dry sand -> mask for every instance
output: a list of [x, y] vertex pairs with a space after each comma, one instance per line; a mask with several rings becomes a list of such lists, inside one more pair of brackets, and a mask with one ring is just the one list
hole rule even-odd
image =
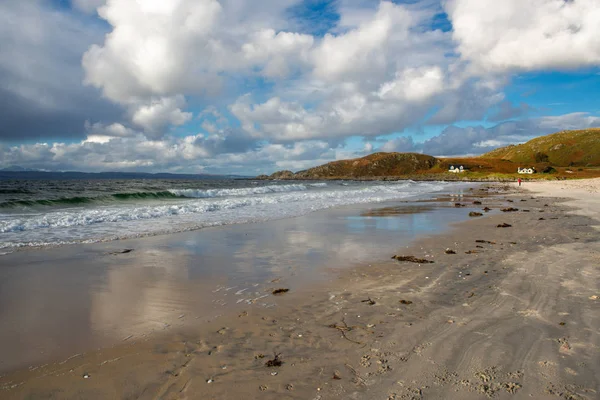
[[[597, 230], [598, 180], [573, 182], [527, 183], [492, 198], [482, 196], [489, 191], [496, 192], [501, 185], [482, 190], [481, 207], [502, 208], [512, 207], [520, 210], [484, 216], [457, 225], [450, 233], [421, 239], [396, 252], [435, 262], [421, 263], [391, 261], [343, 272], [336, 282], [274, 296], [277, 306], [269, 309], [251, 306], [234, 315], [225, 315], [201, 327], [176, 334], [144, 340], [130, 340], [121, 345], [80, 355], [56, 363], [15, 372], [0, 378], [0, 398], [5, 399], [239, 399], [477, 399], [491, 397], [502, 399], [595, 399], [600, 397], [600, 290], [599, 286], [600, 244]], [[281, 366], [266, 367], [268, 360], [283, 361]], [[272, 283], [273, 288], [286, 287], [286, 281]], [[500, 223], [512, 226], [499, 229]], [[575, 197], [568, 201], [557, 197]]]

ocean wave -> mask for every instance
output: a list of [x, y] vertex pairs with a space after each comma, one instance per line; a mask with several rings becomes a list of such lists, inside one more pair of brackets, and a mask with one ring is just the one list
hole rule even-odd
[[[292, 203], [309, 203], [313, 209], [327, 208], [331, 205], [359, 203], [367, 201], [379, 201], [382, 194], [386, 198], [392, 198], [405, 190], [409, 184], [402, 185], [386, 185], [366, 187], [346, 190], [312, 191], [298, 193], [291, 192], [293, 186], [300, 190], [303, 185], [290, 185], [265, 187], [271, 190], [275, 188], [288, 190], [285, 192], [281, 191], [279, 196], [251, 196], [214, 199], [202, 199], [174, 204], [143, 206], [87, 208], [78, 210], [69, 209], [28, 216], [24, 214], [12, 218], [0, 220], [0, 233], [18, 232], [49, 228], [62, 228], [128, 221], [155, 219], [163, 217], [188, 214], [202, 214], [224, 210], [236, 209], [254, 206], [275, 206], [288, 205]], [[252, 190], [261, 188], [244, 189], [250, 194], [258, 194]], [[239, 194], [241, 189], [226, 189]], [[225, 189], [220, 189], [222, 196]], [[174, 196], [180, 198], [183, 194]]]
[[214, 189], [171, 189], [153, 192], [127, 192], [93, 197], [79, 196], [51, 199], [19, 200], [7, 201], [0, 203], [0, 209], [6, 209], [22, 207], [50, 207], [71, 206], [88, 205], [97, 203], [102, 204], [117, 202], [125, 202], [149, 200], [175, 199], [179, 198], [184, 199], [189, 198], [193, 199], [202, 198], [235, 197], [275, 193], [279, 193], [309, 190], [310, 187], [319, 188], [327, 186], [327, 183], [314, 183], [309, 185], [300, 184], [276, 185], [242, 188]]
[[[0, 219], [0, 249], [19, 247], [46, 246], [120, 239], [203, 228], [209, 226], [224, 225], [293, 217], [319, 210], [338, 206], [394, 200], [443, 189], [446, 185], [439, 183], [417, 183], [403, 182], [397, 183], [343, 186], [336, 185], [320, 190], [305, 189], [311, 184], [278, 185], [238, 189], [220, 189], [208, 193], [216, 197], [192, 198], [182, 201], [166, 201], [159, 203], [126, 203], [122, 202], [98, 206], [60, 209], [37, 213], [3, 214]], [[180, 198], [186, 194], [169, 192], [172, 197]], [[263, 194], [255, 190], [267, 188]]]
[[94, 203], [102, 203], [118, 201], [123, 201], [176, 198], [180, 197], [168, 191], [161, 191], [157, 192], [145, 192], [123, 193], [117, 193], [109, 195], [93, 197], [80, 196], [70, 197], [65, 197], [53, 199], [20, 200], [8, 201], [0, 203], [0, 208], [30, 207], [43, 206], [69, 206], [84, 205]]
[[325, 183], [316, 183], [307, 185], [303, 184], [272, 185], [244, 188], [211, 189], [171, 189], [168, 191], [179, 197], [192, 198], [205, 198], [228, 197], [232, 197], [256, 195], [263, 194], [302, 191], [308, 190], [308, 186], [315, 187], [324, 187], [328, 185]]

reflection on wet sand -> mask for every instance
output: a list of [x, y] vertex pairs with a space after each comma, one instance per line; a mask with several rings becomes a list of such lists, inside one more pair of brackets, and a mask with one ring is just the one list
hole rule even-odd
[[[245, 302], [256, 301], [267, 304], [273, 278], [279, 278], [292, 288], [313, 280], [330, 279], [331, 268], [350, 267], [361, 263], [388, 259], [393, 250], [417, 236], [442, 231], [450, 223], [466, 219], [466, 211], [416, 202], [354, 206], [323, 211], [296, 218], [260, 223], [221, 227], [164, 236], [36, 251], [17, 252], [0, 258], [0, 355], [0, 371], [67, 357], [78, 352], [169, 329], [200, 323], [224, 311], [224, 307], [238, 307]], [[135, 249], [126, 254], [109, 254], [125, 248]]]

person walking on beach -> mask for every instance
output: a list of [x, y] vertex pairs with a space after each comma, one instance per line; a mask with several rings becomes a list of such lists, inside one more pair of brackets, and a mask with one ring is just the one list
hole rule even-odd
[[521, 182], [522, 182], [521, 178], [518, 178], [518, 185], [521, 186]]

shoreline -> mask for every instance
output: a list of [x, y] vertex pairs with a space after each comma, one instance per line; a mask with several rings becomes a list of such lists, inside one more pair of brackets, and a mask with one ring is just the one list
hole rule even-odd
[[[597, 306], [597, 256], [600, 246], [593, 226], [599, 222], [572, 212], [565, 200], [533, 196], [524, 189], [484, 201], [482, 207], [494, 201], [520, 210], [460, 222], [450, 232], [423, 237], [396, 253], [435, 261], [430, 264], [402, 263], [392, 260], [342, 271], [339, 278], [274, 298], [278, 306], [267, 309], [249, 306], [239, 314], [220, 317], [197, 329], [167, 337], [135, 341], [78, 356], [64, 362], [5, 375], [0, 380], [0, 392], [8, 398], [54, 393], [57, 399], [91, 395], [101, 398], [240, 398], [434, 398], [463, 399], [488, 397], [511, 398], [553, 398], [592, 399], [600, 388], [597, 376], [600, 376], [598, 327], [600, 320]], [[282, 367], [267, 368], [263, 362], [281, 352]], [[500, 223], [512, 224], [510, 228], [495, 228]], [[458, 254], [445, 254], [447, 247]]]

